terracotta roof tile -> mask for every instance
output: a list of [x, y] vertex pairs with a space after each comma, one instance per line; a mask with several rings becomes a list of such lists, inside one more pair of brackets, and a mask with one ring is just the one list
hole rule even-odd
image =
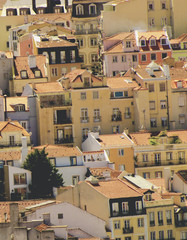
[[62, 22], [62, 20], [69, 20], [70, 22], [71, 18], [71, 13], [53, 13], [49, 14], [42, 14], [30, 15], [29, 17], [32, 22], [35, 21], [41, 21], [56, 22]]
[[17, 160], [20, 160], [21, 158], [21, 151], [14, 151], [10, 150], [12, 151], [0, 151], [0, 160], [6, 161], [9, 160], [15, 160], [13, 161]]
[[109, 172], [110, 174], [111, 179], [116, 179], [121, 173], [121, 171], [114, 170], [110, 168], [104, 167], [100, 168], [90, 168], [90, 171], [94, 177], [101, 178], [103, 178], [103, 173], [105, 172]]
[[122, 181], [118, 180], [111, 180], [109, 181], [100, 181], [98, 185], [95, 185], [95, 186], [88, 182], [85, 182], [88, 184], [97, 191], [104, 195], [105, 196], [110, 199], [115, 198], [121, 198], [136, 197], [140, 197], [144, 195], [140, 193], [131, 187], [126, 184]]
[[45, 231], [48, 227], [49, 229], [49, 226], [43, 223], [41, 224], [36, 227], [35, 226], [35, 230], [36, 230], [40, 232]]
[[16, 57], [14, 61], [15, 71], [15, 78], [18, 79], [22, 79], [21, 76], [21, 71], [24, 70], [27, 72], [27, 76], [29, 76], [25, 79], [31, 79], [35, 78], [35, 70], [40, 70], [41, 72], [41, 78], [44, 77], [42, 78], [46, 77], [45, 74], [45, 68], [46, 60], [46, 56], [40, 55], [36, 55], [36, 68], [31, 69], [29, 66], [28, 61], [28, 57]]
[[21, 131], [23, 136], [29, 136], [29, 133], [22, 127], [18, 121], [1, 121], [0, 124], [0, 132], [6, 132], [4, 131], [9, 132], [11, 131], [16, 132]]
[[46, 41], [36, 42], [36, 47], [39, 48], [44, 48], [59, 47], [68, 47], [77, 46], [77, 43], [73, 43], [69, 41], [61, 39], [57, 40], [52, 40]]
[[[34, 84], [34, 89], [36, 93], [50, 93], [63, 92], [64, 90], [60, 83], [58, 82], [49, 82], [45, 83], [40, 83]], [[32, 84], [29, 85], [32, 87]]]
[[44, 146], [39, 146], [31, 148], [34, 149], [32, 150], [37, 149], [42, 150], [45, 146], [45, 150], [48, 154], [48, 157], [55, 157], [72, 156], [81, 156], [83, 155], [81, 151], [80, 151], [78, 147], [69, 147], [54, 145], [42, 145]]
[[97, 139], [101, 145], [105, 148], [106, 146], [106, 148], [110, 146], [124, 146], [122, 147], [129, 146], [133, 146], [133, 144], [131, 140], [122, 134], [109, 134], [105, 135], [99, 135], [99, 140]]
[[108, 87], [110, 87], [112, 89], [129, 88], [133, 88], [138, 87], [138, 84], [134, 81], [132, 81], [132, 78], [128, 77], [110, 77], [112, 78], [107, 78], [107, 83]]

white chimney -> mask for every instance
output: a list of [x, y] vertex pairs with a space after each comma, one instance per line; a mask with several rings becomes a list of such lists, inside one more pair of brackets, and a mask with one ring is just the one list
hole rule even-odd
[[170, 74], [169, 65], [163, 65], [163, 70], [164, 74], [167, 79], [170, 78]]
[[24, 136], [22, 137], [22, 141], [21, 156], [21, 165], [22, 165], [26, 158], [28, 154], [27, 142], [27, 138]]
[[36, 66], [36, 57], [33, 55], [29, 55], [28, 58], [28, 64], [30, 68], [35, 68]]

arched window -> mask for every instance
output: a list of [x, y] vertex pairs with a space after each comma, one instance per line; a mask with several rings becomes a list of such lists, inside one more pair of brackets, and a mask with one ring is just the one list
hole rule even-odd
[[76, 15], [83, 15], [84, 14], [84, 10], [83, 6], [79, 4], [79, 5], [76, 6]]
[[97, 13], [96, 9], [96, 5], [94, 4], [90, 4], [89, 7], [89, 14], [91, 15], [95, 15]]

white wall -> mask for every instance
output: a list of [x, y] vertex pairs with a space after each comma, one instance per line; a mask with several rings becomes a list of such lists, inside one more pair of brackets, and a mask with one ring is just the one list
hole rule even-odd
[[[56, 226], [63, 225], [68, 225], [68, 228], [79, 228], [89, 234], [95, 237], [105, 238], [107, 236], [106, 234], [105, 225], [105, 221], [102, 220], [92, 215], [87, 212], [68, 203], [59, 203], [61, 204], [56, 204], [44, 207], [41, 208], [36, 210], [36, 212], [27, 216], [27, 220], [30, 221], [36, 219], [41, 219], [43, 213], [50, 213], [50, 220], [51, 224]], [[58, 214], [60, 213], [64, 214], [63, 215], [63, 219], [58, 219]]]

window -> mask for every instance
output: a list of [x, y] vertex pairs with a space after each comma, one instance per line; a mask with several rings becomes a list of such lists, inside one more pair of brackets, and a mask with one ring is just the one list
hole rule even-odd
[[142, 209], [142, 201], [136, 201], [135, 203], [135, 207], [136, 211], [141, 211]]
[[82, 92], [80, 93], [81, 97], [81, 100], [85, 100], [86, 98], [86, 92]]
[[76, 185], [80, 180], [80, 176], [72, 176], [72, 185]]
[[77, 40], [79, 47], [83, 47], [84, 45], [84, 43], [83, 38], [79, 38], [81, 39], [77, 39]]
[[120, 229], [120, 221], [118, 220], [116, 221], [114, 221], [114, 229]]
[[125, 237], [125, 240], [131, 240], [131, 237]]
[[126, 229], [130, 229], [130, 220], [124, 220], [124, 228]]
[[137, 62], [137, 55], [132, 55], [132, 60], [133, 62]]
[[98, 58], [97, 54], [91, 54], [91, 62], [93, 63], [98, 62]]
[[97, 46], [97, 38], [91, 38], [90, 41], [90, 46]]
[[67, 73], [67, 68], [66, 67], [62, 67], [61, 71], [63, 76], [64, 75]]
[[155, 110], [155, 101], [149, 101], [149, 106], [150, 110]]
[[61, 11], [61, 9], [59, 8], [55, 8], [54, 11], [54, 13], [60, 13]]
[[146, 40], [145, 39], [141, 39], [140, 42], [140, 46], [142, 47], [146, 46]]
[[184, 163], [185, 161], [185, 152], [184, 151], [180, 151], [179, 153], [178, 151], [178, 155], [179, 161], [180, 163]]
[[71, 62], [75, 62], [75, 50], [70, 50], [70, 60]]
[[142, 54], [141, 57], [141, 61], [146, 61], [147, 59], [146, 55], [144, 54]]
[[142, 161], [144, 162], [148, 162], [148, 154], [143, 154], [142, 157]]
[[149, 21], [149, 26], [154, 26], [155, 25], [155, 21], [154, 18], [150, 18]]
[[162, 59], [163, 59], [167, 57], [167, 53], [162, 53]]
[[112, 132], [113, 134], [121, 132], [120, 131], [120, 126], [113, 126], [112, 128]]
[[183, 114], [179, 114], [179, 122], [180, 124], [184, 124], [185, 122], [185, 115]]
[[129, 211], [129, 207], [128, 202], [122, 202], [122, 212], [124, 213], [128, 213]]
[[27, 71], [26, 70], [22, 70], [21, 73], [21, 77], [22, 79], [26, 79], [27, 77]]
[[119, 157], [120, 156], [124, 156], [124, 149], [119, 149], [118, 152]]
[[25, 129], [27, 130], [28, 128], [28, 122], [26, 121], [20, 121], [21, 126]]
[[99, 97], [99, 92], [97, 91], [93, 91], [93, 99], [98, 99]]
[[131, 41], [126, 41], [126, 48], [131, 48]]
[[37, 13], [40, 14], [44, 14], [44, 9], [37, 9]]
[[173, 159], [173, 155], [172, 152], [167, 152], [166, 155], [166, 159], [168, 160], [172, 160]]
[[113, 202], [115, 203], [112, 203], [112, 209], [113, 215], [118, 215], [119, 211], [119, 204], [117, 202]]
[[155, 118], [151, 118], [150, 121], [151, 128], [157, 127], [157, 122]]
[[88, 121], [88, 109], [86, 108], [82, 108], [81, 111], [81, 123], [87, 123]]
[[167, 127], [167, 118], [166, 117], [162, 117], [161, 120], [161, 126], [163, 127]]
[[122, 56], [121, 57], [121, 62], [126, 62], [126, 56], [124, 55]]
[[66, 59], [65, 51], [60, 51], [60, 59], [61, 63], [65, 63]]
[[76, 31], [78, 31], [82, 32], [83, 30], [83, 25], [81, 24], [77, 24], [76, 27]]
[[94, 122], [99, 122], [101, 119], [100, 113], [100, 109], [94, 109]]
[[79, 5], [76, 6], [76, 15], [83, 15], [84, 14], [84, 10], [83, 6], [79, 4]]
[[159, 225], [163, 225], [163, 212], [161, 211], [159, 211], [157, 212], [158, 216], [158, 223]]
[[148, 172], [144, 172], [143, 174], [143, 178], [148, 179], [150, 178], [150, 173]]
[[112, 60], [114, 64], [115, 63], [119, 61], [118, 60], [117, 56], [113, 56]]
[[70, 165], [72, 166], [76, 166], [77, 164], [77, 159], [74, 155], [73, 157], [70, 157]]
[[138, 227], [144, 227], [144, 218], [138, 218]]
[[156, 46], [156, 40], [154, 39], [150, 39], [149, 43], [151, 47], [152, 46]]
[[161, 83], [159, 84], [160, 90], [160, 92], [162, 92], [166, 90], [165, 86], [166, 88], [165, 83]]
[[51, 62], [52, 64], [56, 63], [56, 52], [52, 52], [50, 53], [51, 57]]
[[93, 15], [97, 13], [96, 10], [96, 5], [94, 4], [90, 4], [89, 7], [89, 14], [92, 15]]
[[7, 26], [6, 27], [6, 31], [10, 31], [8, 30], [12, 27], [9, 25]]
[[139, 235], [138, 240], [144, 240], [144, 236], [140, 236]]
[[[167, 18], [166, 17], [162, 17], [161, 20], [161, 25], [164, 26], [167, 24]], [[162, 43], [161, 42], [161, 44], [162, 44]], [[163, 45], [164, 45], [164, 44], [163, 43]]]
[[155, 217], [154, 212], [149, 212], [149, 220], [150, 226], [155, 226]]
[[15, 137], [13, 136], [9, 136], [9, 144], [10, 146], [14, 146], [15, 144]]
[[181, 198], [181, 202], [185, 202], [185, 197], [183, 195]]
[[161, 99], [160, 104], [161, 109], [166, 109], [166, 100], [162, 100]]
[[161, 9], [166, 9], [166, 2], [162, 2], [161, 5]]
[[89, 128], [83, 128], [82, 131], [82, 137], [83, 141], [87, 139], [86, 138], [88, 137]]
[[166, 210], [166, 221], [168, 225], [172, 224], [172, 214], [171, 210]]
[[157, 54], [153, 53], [151, 55], [151, 61], [155, 61], [156, 59], [156, 55]]
[[130, 109], [131, 108], [127, 107], [125, 109], [125, 118], [127, 119], [131, 118], [131, 114]]
[[58, 73], [57, 68], [53, 68], [52, 67], [51, 72], [52, 77], [54, 77], [58, 76]]
[[12, 34], [12, 40], [17, 40], [17, 31], [13, 31]]
[[156, 171], [155, 174], [155, 178], [162, 178], [162, 171]]
[[150, 193], [146, 193], [145, 196], [145, 201], [151, 201], [152, 199], [152, 195]]
[[9, 48], [9, 41], [7, 41], [6, 44], [7, 48]]
[[63, 219], [63, 214], [61, 213], [58, 214], [58, 219]]
[[162, 230], [160, 231], [159, 232], [159, 240], [164, 240], [164, 231]]
[[167, 235], [168, 239], [172, 239], [173, 237], [173, 231], [171, 230], [167, 230]]
[[154, 92], [154, 84], [148, 84], [149, 90], [149, 92]]
[[154, 5], [151, 1], [151, 3], [148, 3], [148, 10], [154, 10]]
[[19, 173], [21, 174], [14, 174], [14, 185], [18, 185], [25, 184], [27, 183], [26, 174], [27, 173], [21, 173], [23, 174]]

